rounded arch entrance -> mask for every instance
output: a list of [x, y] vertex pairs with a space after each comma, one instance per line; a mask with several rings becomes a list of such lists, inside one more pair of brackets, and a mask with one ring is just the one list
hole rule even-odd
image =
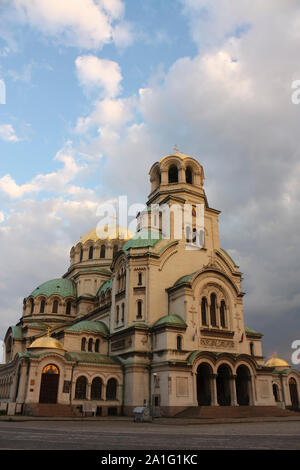
[[211, 405], [212, 398], [211, 395], [211, 380], [213, 373], [211, 366], [207, 363], [203, 362], [198, 366], [197, 371], [197, 400], [199, 406], [207, 406]]
[[218, 367], [216, 383], [217, 387], [217, 401], [220, 406], [231, 406], [231, 384], [232, 372], [230, 367], [226, 364], [222, 364]]
[[298, 392], [297, 383], [296, 381], [293, 377], [289, 379], [289, 388], [291, 404], [292, 408], [297, 409], [299, 408], [299, 403]]
[[39, 399], [39, 403], [57, 403], [58, 388], [59, 382], [59, 374], [60, 376], [59, 370], [57, 366], [53, 364], [48, 364], [43, 368], [41, 378], [40, 394]]
[[237, 401], [238, 405], [243, 406], [249, 406], [250, 404], [250, 389], [251, 377], [250, 372], [248, 367], [244, 365], [240, 365], [237, 369], [236, 374], [236, 391]]

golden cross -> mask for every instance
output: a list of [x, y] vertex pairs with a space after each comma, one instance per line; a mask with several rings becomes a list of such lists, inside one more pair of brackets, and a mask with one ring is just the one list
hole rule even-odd
[[174, 148], [174, 152], [177, 153], [179, 152], [177, 145], [175, 144]]

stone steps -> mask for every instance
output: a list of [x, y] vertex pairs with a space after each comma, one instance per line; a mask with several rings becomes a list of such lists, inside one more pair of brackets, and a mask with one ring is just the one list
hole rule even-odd
[[45, 417], [77, 417], [82, 415], [79, 412], [75, 407], [70, 405], [56, 404], [26, 404], [24, 414], [28, 416]]
[[197, 407], [191, 407], [177, 414], [175, 418], [201, 418], [205, 419], [222, 418], [240, 418], [263, 417], [269, 417], [300, 416], [300, 414], [296, 412], [285, 409], [282, 409], [276, 406], [201, 406]]

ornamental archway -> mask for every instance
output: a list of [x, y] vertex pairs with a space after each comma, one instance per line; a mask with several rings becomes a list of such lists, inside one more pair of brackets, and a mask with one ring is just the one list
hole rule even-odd
[[205, 363], [201, 363], [197, 369], [197, 400], [199, 406], [207, 406], [211, 405], [211, 384], [212, 370], [209, 365]]
[[222, 406], [230, 406], [231, 404], [231, 397], [230, 382], [232, 377], [232, 373], [230, 368], [227, 364], [223, 364], [219, 366], [217, 373], [217, 377], [216, 381], [217, 385], [217, 400], [219, 405]]
[[237, 369], [236, 376], [236, 389], [237, 401], [238, 405], [243, 406], [249, 406], [250, 402], [250, 388], [251, 376], [248, 368], [244, 365], [240, 365]]
[[56, 365], [52, 364], [47, 364], [49, 365], [45, 366], [42, 372], [41, 381], [40, 394], [39, 399], [39, 403], [57, 403], [58, 388], [59, 382], [59, 370]]

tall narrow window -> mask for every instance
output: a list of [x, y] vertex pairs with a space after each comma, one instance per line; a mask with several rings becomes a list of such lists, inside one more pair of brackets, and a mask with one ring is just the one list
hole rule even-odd
[[69, 315], [71, 314], [71, 301], [68, 301], [66, 305], [66, 314]]
[[178, 351], [182, 351], [182, 338], [179, 334], [177, 337], [177, 349]]
[[91, 352], [92, 352], [93, 348], [93, 342], [92, 338], [90, 338], [88, 344], [88, 351]]
[[254, 345], [252, 341], [250, 344], [250, 352], [251, 356], [254, 356]]
[[216, 296], [213, 292], [211, 295], [210, 301], [211, 299], [210, 308], [210, 315], [211, 325], [213, 326], [217, 326], [216, 317]]
[[205, 297], [203, 297], [201, 303], [201, 320], [203, 326], [207, 325], [207, 301]]
[[137, 303], [137, 318], [142, 318], [142, 302], [140, 299]]
[[116, 324], [120, 323], [119, 322], [119, 306], [117, 306], [116, 311]]
[[80, 262], [82, 262], [83, 258], [83, 248], [81, 248], [80, 253]]
[[81, 351], [85, 351], [86, 345], [86, 338], [82, 338], [81, 345]]
[[54, 300], [53, 305], [52, 313], [58, 313], [58, 300]]
[[226, 326], [226, 305], [224, 300], [221, 301], [220, 310], [220, 322], [222, 327], [225, 328]]
[[169, 168], [168, 177], [169, 183], [178, 183], [178, 170], [176, 166], [177, 165], [173, 165]]
[[118, 252], [118, 245], [114, 245], [113, 250], [113, 257], [115, 257]]
[[100, 258], [103, 259], [105, 258], [106, 250], [105, 245], [101, 245], [100, 254]]
[[126, 304], [122, 303], [122, 313], [121, 322], [124, 323], [125, 311], [125, 305]]
[[90, 246], [89, 249], [89, 259], [93, 259], [93, 246]]
[[117, 392], [117, 383], [116, 379], [112, 378], [108, 380], [106, 390], [106, 400], [116, 400]]
[[142, 285], [142, 273], [139, 273], [138, 276], [138, 285]]
[[98, 354], [99, 350], [100, 341], [98, 338], [95, 343], [95, 352], [97, 352]]
[[33, 314], [34, 310], [34, 302], [32, 298], [30, 300], [30, 313]]
[[193, 183], [192, 171], [190, 167], [187, 167], [185, 174], [186, 172], [186, 183], [191, 184]]
[[45, 300], [43, 299], [41, 300], [40, 309], [40, 313], [44, 313], [45, 309]]
[[75, 399], [86, 399], [86, 395], [87, 381], [86, 377], [82, 376], [77, 379], [75, 389]]
[[195, 244], [197, 240], [197, 231], [195, 227], [193, 230], [192, 239], [192, 243], [193, 243]]
[[100, 400], [102, 395], [102, 379], [98, 377], [97, 377], [93, 379], [91, 386], [91, 400]]

